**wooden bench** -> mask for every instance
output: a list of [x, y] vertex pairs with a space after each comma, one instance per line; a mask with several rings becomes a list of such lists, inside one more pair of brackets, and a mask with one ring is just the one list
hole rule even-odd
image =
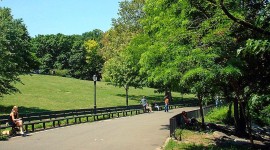
[[11, 127], [8, 123], [8, 121], [9, 115], [3, 115], [1, 116], [0, 117], [0, 130], [8, 128], [12, 128]]
[[19, 131], [19, 128], [10, 126], [8, 123], [8, 121], [9, 115], [3, 115], [1, 116], [0, 117], [0, 134], [2, 134], [2, 131], [6, 129], [9, 129], [10, 133], [9, 131], [10, 136], [12, 136], [16, 135], [16, 132]]
[[[79, 119], [79, 122], [81, 122], [81, 118], [84, 117], [86, 117], [88, 122], [88, 118], [92, 116], [92, 111], [88, 109], [81, 110], [69, 110], [57, 111], [43, 112], [35, 113], [21, 114], [20, 117], [22, 118], [24, 126], [25, 126], [25, 129], [28, 133], [28, 126], [31, 126], [31, 131], [35, 131], [35, 125], [40, 124], [42, 124], [43, 129], [46, 129], [46, 123], [52, 123], [52, 127], [61, 126], [61, 121], [66, 121], [66, 125], [68, 125], [70, 124], [69, 120], [72, 119], [76, 120], [73, 122], [78, 123], [77, 119]], [[5, 116], [0, 116], [3, 117]]]
[[[141, 113], [143, 109], [142, 109], [141, 105], [135, 105], [133, 106], [125, 106], [115, 107], [97, 108], [95, 113], [93, 109], [88, 109], [66, 110], [56, 111], [40, 112], [34, 113], [20, 114], [20, 118], [22, 118], [24, 126], [24, 128], [28, 133], [29, 131], [34, 132], [35, 130], [35, 126], [39, 124], [42, 124], [42, 129], [47, 129], [48, 125], [46, 124], [51, 123], [52, 123], [52, 127], [60, 127], [62, 123], [61, 122], [61, 121], [65, 121], [65, 125], [75, 124], [80, 123], [82, 122], [82, 118], [86, 118], [86, 122], [90, 122], [89, 118], [93, 117], [93, 121], [99, 120], [99, 116], [102, 116], [104, 120], [105, 119], [110, 118], [114, 118], [116, 114], [119, 118], [121, 113], [123, 117], [129, 115], [127, 114], [133, 115], [134, 112], [136, 115]], [[9, 115], [3, 115], [1, 116], [0, 117], [0, 130], [10, 128], [12, 127], [7, 124], [8, 122]], [[71, 120], [75, 121], [71, 123], [70, 120]]]
[[120, 117], [120, 114], [122, 114], [122, 116], [127, 116], [129, 112], [132, 116], [134, 111], [136, 115], [140, 113], [142, 110], [142, 109], [141, 105], [135, 105], [133, 106], [125, 106], [111, 107], [101, 108], [97, 108], [96, 113], [95, 115], [94, 113], [94, 120], [99, 120], [98, 116], [103, 116], [103, 118], [104, 120], [107, 115], [107, 118], [114, 118], [114, 115], [117, 115], [117, 117]]
[[[180, 108], [184, 106], [184, 104], [180, 103], [173, 102], [169, 103], [169, 109], [173, 109]], [[155, 103], [159, 106], [160, 110], [164, 110], [165, 105], [164, 102], [158, 102], [160, 103]], [[155, 108], [153, 103], [151, 104], [152, 110], [156, 110], [157, 112], [157, 109]]]

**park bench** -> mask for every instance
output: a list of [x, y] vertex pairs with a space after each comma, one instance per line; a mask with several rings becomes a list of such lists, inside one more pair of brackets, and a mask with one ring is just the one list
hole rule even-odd
[[9, 115], [4, 115], [0, 116], [0, 130], [8, 128], [12, 127], [8, 124], [7, 125], [8, 121]]
[[129, 110], [131, 111], [131, 116], [133, 111], [134, 112], [135, 112], [136, 115], [142, 113], [143, 109], [141, 105], [131, 105], [133, 106], [129, 106]]
[[184, 104], [183, 103], [179, 103], [171, 102], [171, 104], [169, 104], [169, 109], [174, 109], [179, 108], [184, 106]]
[[16, 128], [15, 126], [15, 128], [9, 125], [8, 122], [9, 115], [2, 115], [4, 116], [0, 116], [0, 134], [1, 134], [3, 130], [10, 128], [11, 128], [10, 132], [11, 131], [10, 135], [15, 135], [18, 130], [19, 132], [19, 128]]
[[[56, 111], [44, 112], [32, 113], [24, 114], [20, 114], [21, 119], [22, 118], [24, 126], [25, 126], [25, 129], [28, 133], [28, 127], [31, 126], [31, 131], [35, 131], [35, 125], [40, 124], [42, 124], [43, 129], [46, 129], [46, 124], [51, 122], [53, 127], [60, 126], [61, 126], [61, 121], [66, 121], [66, 125], [68, 125], [70, 124], [69, 120], [72, 119], [74, 119], [74, 123], [82, 123], [81, 118], [86, 118], [86, 121], [89, 121], [89, 117], [92, 117], [93, 111], [93, 109], [80, 109], [78, 110], [70, 110]], [[1, 129], [4, 129], [12, 127], [7, 124], [9, 115], [3, 115], [1, 116], [0, 117], [0, 125]]]
[[93, 115], [94, 117], [94, 121], [99, 120], [98, 116], [99, 118], [99, 116], [103, 116], [103, 119], [105, 119], [105, 116], [109, 116], [107, 117], [110, 118], [110, 114], [109, 109], [105, 108], [97, 108], [96, 111], [95, 110]]
[[[170, 102], [169, 107], [169, 109], [174, 109], [182, 107], [187, 104], [172, 102]], [[160, 103], [155, 103], [159, 106], [160, 110], [164, 110], [165, 105], [164, 102], [158, 102]], [[153, 110], [157, 110], [154, 106], [153, 102], [151, 105], [152, 109]]]
[[127, 116], [129, 112], [132, 116], [134, 111], [136, 114], [136, 115], [140, 113], [142, 110], [142, 109], [141, 105], [134, 105], [132, 106], [125, 106], [111, 107], [101, 108], [97, 108], [96, 112], [97, 113], [93, 114], [94, 118], [94, 120], [99, 120], [98, 116], [103, 116], [103, 118], [104, 120], [107, 115], [107, 118], [114, 118], [114, 115], [117, 115], [117, 117], [120, 117], [120, 114], [122, 114], [122, 116]]

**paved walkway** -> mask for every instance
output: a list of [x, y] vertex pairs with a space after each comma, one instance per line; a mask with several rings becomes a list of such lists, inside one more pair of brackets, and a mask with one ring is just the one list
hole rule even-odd
[[59, 128], [38, 132], [31, 134], [25, 137], [20, 137], [20, 136], [9, 139], [9, 141], [0, 141], [0, 150], [14, 150], [18, 149], [25, 150], [87, 150], [100, 150], [155, 150], [160, 148], [164, 143], [167, 137], [169, 137], [169, 118], [185, 110], [185, 111], [197, 109], [194, 107], [189, 107], [187, 108], [181, 108], [170, 110], [168, 114], [162, 111], [156, 112], [137, 115], [136, 116], [119, 118], [89, 123], [86, 123]]

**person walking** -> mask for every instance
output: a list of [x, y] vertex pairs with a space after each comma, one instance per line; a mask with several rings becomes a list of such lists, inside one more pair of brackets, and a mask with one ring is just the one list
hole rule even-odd
[[164, 101], [165, 103], [165, 112], [168, 112], [169, 108], [169, 100], [168, 96], [166, 96]]

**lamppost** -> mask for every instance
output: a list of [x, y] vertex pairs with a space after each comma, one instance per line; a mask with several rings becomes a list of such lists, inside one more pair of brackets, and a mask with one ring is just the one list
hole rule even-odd
[[96, 113], [96, 86], [97, 76], [95, 75], [93, 75], [94, 87], [94, 113]]

